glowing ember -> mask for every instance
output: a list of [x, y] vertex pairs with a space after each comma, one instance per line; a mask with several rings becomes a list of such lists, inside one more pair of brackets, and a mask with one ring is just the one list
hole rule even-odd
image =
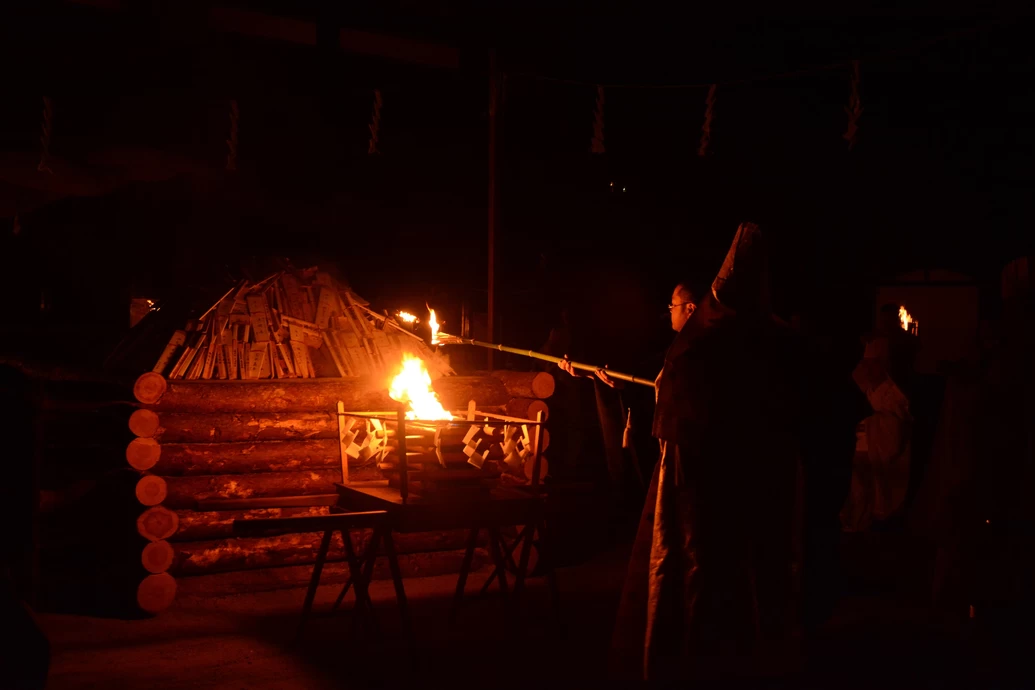
[[404, 311], [400, 311], [395, 315], [403, 321], [407, 323], [414, 323], [417, 321], [417, 317], [414, 315]]
[[389, 388], [389, 394], [392, 399], [409, 405], [410, 410], [406, 415], [407, 419], [422, 420], [453, 420], [452, 415], [443, 408], [431, 386], [430, 374], [421, 359], [409, 353], [404, 353], [401, 370], [393, 379]]
[[899, 313], [899, 319], [903, 330], [916, 335], [918, 331], [918, 324], [908, 312], [904, 306], [900, 306]]
[[429, 314], [430, 314], [428, 322], [431, 330], [431, 344], [435, 345], [439, 344], [439, 324], [436, 317], [435, 311], [429, 307]]

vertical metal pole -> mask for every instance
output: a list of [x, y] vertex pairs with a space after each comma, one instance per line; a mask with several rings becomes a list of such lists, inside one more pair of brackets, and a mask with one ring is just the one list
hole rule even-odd
[[[488, 296], [487, 313], [487, 334], [490, 342], [494, 341], [495, 331], [495, 266], [496, 222], [496, 124], [498, 97], [497, 90], [496, 54], [495, 49], [491, 49], [489, 70], [490, 90], [489, 99], [488, 184], [488, 238], [487, 242], [488, 266], [487, 292]], [[489, 350], [487, 359], [489, 371], [493, 370], [493, 352]]]
[[543, 410], [538, 410], [536, 418], [536, 423], [533, 434], [533, 469], [531, 481], [531, 485], [534, 493], [539, 493], [540, 489], [541, 451], [543, 432], [543, 425], [544, 419]]
[[408, 473], [406, 439], [406, 411], [405, 406], [400, 406], [397, 415], [397, 443], [399, 479], [400, 493], [403, 505], [406, 503], [408, 495]]

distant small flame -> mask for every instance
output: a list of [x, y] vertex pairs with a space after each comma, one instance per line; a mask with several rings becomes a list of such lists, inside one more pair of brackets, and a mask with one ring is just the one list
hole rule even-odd
[[908, 312], [904, 306], [900, 306], [899, 313], [899, 318], [902, 329], [909, 333], [917, 334], [918, 330], [918, 323]]
[[404, 311], [399, 311], [396, 315], [403, 321], [407, 323], [414, 323], [417, 321], [417, 317], [414, 315]]
[[388, 393], [392, 399], [409, 405], [410, 409], [406, 415], [406, 419], [421, 420], [452, 420], [453, 416], [443, 408], [431, 386], [430, 375], [422, 359], [406, 352], [402, 359], [401, 369], [391, 382]]
[[429, 307], [429, 313], [430, 315], [428, 321], [431, 331], [431, 344], [435, 345], [439, 344], [439, 324], [436, 317], [435, 311]]

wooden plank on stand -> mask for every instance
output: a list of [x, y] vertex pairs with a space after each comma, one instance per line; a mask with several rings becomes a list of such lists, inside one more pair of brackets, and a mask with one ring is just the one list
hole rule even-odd
[[314, 294], [315, 286], [305, 286], [303, 289], [303, 312], [300, 318], [303, 318], [308, 321], [315, 321], [316, 305]]
[[168, 366], [173, 356], [178, 349], [186, 343], [186, 331], [182, 330], [176, 330], [163, 351], [158, 361], [152, 371], [159, 374], [164, 374], [165, 370]]
[[316, 368], [312, 359], [310, 347], [304, 344], [303, 343], [302, 347], [306, 362], [306, 366], [308, 371], [308, 378], [316, 378], [317, 376]]
[[337, 307], [337, 301], [335, 298], [335, 293], [329, 288], [325, 287], [320, 290], [320, 294], [315, 321], [317, 327], [323, 329], [328, 327], [330, 319]]
[[226, 363], [224, 346], [220, 345], [217, 345], [213, 347], [216, 351], [215, 364], [215, 371], [218, 378], [224, 380], [229, 379], [229, 375]]
[[187, 375], [186, 378], [193, 380], [200, 378], [202, 371], [204, 367], [208, 352], [208, 337], [206, 333], [203, 340], [203, 345], [199, 348]]
[[229, 330], [231, 330], [231, 334], [226, 345], [223, 346], [224, 352], [224, 359], [227, 372], [227, 377], [232, 380], [238, 379], [239, 375], [236, 344], [237, 340], [235, 334], [238, 326], [231, 326]]
[[303, 378], [311, 378], [308, 365], [308, 358], [305, 344], [291, 339], [290, 345], [295, 367], [296, 376]]
[[291, 378], [299, 376], [289, 348], [287, 344], [282, 342], [278, 342], [270, 345], [275, 346], [276, 354], [275, 360], [277, 364], [279, 373], [282, 378]]
[[361, 344], [369, 356], [373, 372], [385, 371], [385, 367], [370, 338], [372, 327], [364, 314], [357, 308], [350, 292], [346, 292], [347, 307], [343, 301], [343, 309], [349, 316]]
[[236, 345], [236, 353], [238, 374], [240, 379], [248, 379], [253, 378], [249, 372], [249, 353], [247, 343], [240, 341]]
[[304, 300], [301, 287], [297, 278], [292, 273], [285, 273], [282, 279], [283, 288], [287, 299], [289, 315], [294, 318], [302, 318], [304, 311]]
[[323, 348], [325, 348], [327, 353], [330, 357], [334, 364], [339, 376], [343, 377], [350, 375], [346, 366], [337, 350], [337, 346], [332, 343], [329, 337], [324, 342]]
[[363, 348], [357, 335], [352, 321], [344, 311], [343, 315], [332, 320], [333, 329], [326, 332], [338, 343], [340, 349], [347, 353], [352, 365], [355, 375], [364, 375], [372, 372], [372, 364], [367, 353]]
[[211, 379], [215, 365], [216, 354], [220, 349], [217, 337], [217, 324], [215, 319], [209, 321], [209, 328], [208, 345], [202, 370], [200, 374], [201, 378], [207, 379]]
[[343, 401], [337, 401], [337, 418], [340, 456], [342, 479], [342, 483], [349, 483], [348, 456], [348, 449], [355, 437], [355, 433], [348, 437], [355, 422], [352, 418], [346, 418]]
[[204, 333], [196, 333], [190, 337], [190, 343], [186, 348], [170, 374], [169, 378], [184, 378], [190, 367], [199, 349], [204, 341]]
[[250, 346], [247, 368], [247, 378], [252, 379], [259, 379], [263, 370], [268, 370], [267, 361], [268, 347], [268, 343], [252, 343]]
[[270, 326], [266, 314], [266, 306], [265, 299], [260, 295], [248, 295], [247, 302], [254, 339], [255, 343], [264, 343], [269, 340]]
[[358, 376], [363, 374], [366, 370], [361, 361], [357, 356], [362, 354], [361, 350], [354, 353], [346, 346], [343, 332], [327, 331], [327, 335], [336, 347], [348, 370], [350, 376]]

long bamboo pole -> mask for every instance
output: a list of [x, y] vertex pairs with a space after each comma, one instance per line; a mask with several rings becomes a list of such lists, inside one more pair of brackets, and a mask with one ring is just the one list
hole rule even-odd
[[[472, 339], [467, 339], [440, 333], [436, 341], [437, 345], [471, 345], [519, 355], [555, 363], [562, 362], [563, 358], [529, 350], [514, 348], [498, 344], [485, 342]], [[594, 365], [569, 360], [572, 368], [595, 372], [599, 369], [603, 369], [609, 378], [616, 379], [647, 386], [654, 387], [655, 381], [607, 369]]]
[[[497, 209], [496, 166], [497, 130], [497, 110], [499, 103], [497, 87], [496, 58], [495, 49], [490, 49], [490, 87], [488, 157], [488, 221], [487, 258], [488, 264], [487, 287], [487, 329], [489, 338], [496, 338], [495, 309], [496, 262]], [[488, 370], [492, 371], [494, 367], [493, 355], [490, 350], [487, 356]]]

